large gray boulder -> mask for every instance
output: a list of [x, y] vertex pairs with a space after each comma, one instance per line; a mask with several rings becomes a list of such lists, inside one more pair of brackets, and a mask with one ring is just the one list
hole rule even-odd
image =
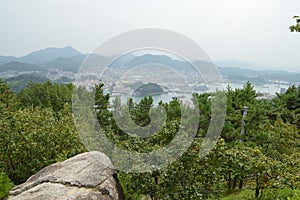
[[105, 154], [94, 151], [81, 154], [73, 157], [65, 161], [53, 164], [44, 168], [34, 175], [29, 178], [26, 182], [13, 188], [10, 192], [9, 200], [70, 200], [74, 199], [79, 200], [94, 200], [98, 199], [105, 200], [119, 200], [123, 199], [122, 190], [116, 178], [114, 169], [110, 160]]

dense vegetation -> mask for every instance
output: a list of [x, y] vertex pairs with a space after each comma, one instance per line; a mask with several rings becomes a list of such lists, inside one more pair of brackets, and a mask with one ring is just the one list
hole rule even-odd
[[[207, 131], [211, 117], [211, 100], [215, 93], [193, 94], [193, 101], [199, 107], [200, 119], [196, 136], [188, 150], [178, 159], [163, 169], [151, 172], [138, 174], [118, 172], [118, 176], [127, 199], [254, 199], [255, 197], [263, 199], [300, 199], [300, 88], [294, 86], [288, 89], [286, 93], [278, 96], [270, 101], [256, 99], [256, 93], [248, 82], [242, 89], [233, 89], [229, 87], [225, 91], [227, 99], [227, 112], [225, 124], [220, 137], [216, 146], [206, 157], [200, 158], [198, 154]], [[55, 162], [63, 160], [87, 150], [81, 143], [74, 124], [71, 107], [74, 86], [70, 84], [63, 85], [49, 82], [43, 83], [31, 83], [18, 94], [12, 92], [9, 85], [1, 80], [0, 88], [0, 199], [7, 194], [8, 189], [12, 187], [12, 183], [17, 184], [24, 182], [27, 178], [45, 166]], [[95, 87], [95, 111], [100, 125], [105, 131], [109, 139], [124, 149], [137, 152], [148, 152], [165, 146], [174, 138], [181, 124], [181, 109], [191, 109], [181, 105], [180, 101], [176, 98], [167, 103], [160, 102], [167, 112], [166, 124], [160, 131], [148, 138], [142, 138], [129, 135], [118, 127], [113, 117], [114, 108], [119, 103], [117, 99], [112, 105], [109, 101], [109, 95], [104, 95], [101, 84]], [[141, 126], [145, 126], [150, 123], [149, 111], [153, 104], [152, 97], [146, 97], [139, 102], [128, 101], [128, 106], [131, 117], [135, 123]], [[245, 134], [241, 134], [243, 109], [246, 105], [248, 109], [243, 130]], [[83, 88], [79, 88], [87, 95], [90, 93]]]
[[[81, 143], [74, 126], [71, 111], [71, 98], [73, 85], [63, 85], [53, 84], [49, 82], [42, 84], [33, 83], [29, 84], [27, 88], [17, 95], [13, 93], [5, 82], [1, 80], [0, 85], [0, 174], [0, 198], [4, 195], [2, 191], [8, 191], [4, 188], [8, 188], [13, 184], [5, 178], [5, 173], [16, 185], [25, 182], [27, 178], [35, 173], [42, 168], [53, 163], [64, 160], [77, 154], [86, 151]], [[66, 97], [69, 101], [64, 101]]]

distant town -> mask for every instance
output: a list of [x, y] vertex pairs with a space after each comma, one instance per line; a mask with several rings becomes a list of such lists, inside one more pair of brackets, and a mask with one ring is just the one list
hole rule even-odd
[[[110, 63], [111, 60], [100, 55], [86, 55], [69, 46], [64, 48], [48, 48], [33, 52], [23, 57], [0, 56], [0, 78], [5, 80], [11, 84], [13, 90], [17, 92], [24, 88], [28, 82], [42, 82], [51, 81], [61, 83], [69, 83], [73, 82], [79, 85], [83, 85], [89, 88], [100, 82], [106, 83], [105, 90], [113, 96], [133, 94], [138, 87], [144, 84], [152, 83], [156, 83], [163, 88], [165, 94], [169, 92], [169, 96], [177, 95], [179, 97], [186, 98], [193, 92], [201, 93], [205, 92], [225, 89], [229, 85], [233, 88], [241, 88], [248, 80], [252, 84], [257, 92], [257, 98], [262, 99], [271, 99], [278, 93], [284, 93], [288, 87], [293, 85], [300, 86], [300, 73], [295, 73], [284, 71], [256, 70], [234, 66], [228, 66], [218, 63], [217, 68], [222, 81], [205, 80], [205, 77], [199, 78], [187, 62], [173, 59], [165, 55], [156, 55], [146, 54], [137, 56], [132, 54], [127, 55], [117, 62]], [[209, 63], [202, 61], [195, 61], [198, 65], [203, 66], [205, 72], [210, 67], [214, 67], [214, 63]], [[104, 70], [100, 78], [99, 71]], [[148, 64], [149, 59], [154, 63]], [[88, 63], [84, 60], [88, 57]]]

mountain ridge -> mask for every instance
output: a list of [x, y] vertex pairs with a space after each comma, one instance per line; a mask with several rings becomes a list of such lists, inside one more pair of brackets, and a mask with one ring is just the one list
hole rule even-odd
[[[70, 46], [62, 48], [58, 48], [52, 47], [32, 52], [27, 55], [22, 57], [4, 56], [0, 56], [0, 78], [7, 78], [26, 73], [34, 73], [39, 72], [43, 75], [47, 75], [51, 80], [55, 80], [64, 77], [64, 79], [74, 80], [75, 75], [84, 61], [85, 67], [85, 73], [95, 72], [95, 67], [102, 66], [100, 67], [107, 66], [109, 63], [112, 69], [120, 70], [131, 69], [140, 65], [153, 63], [171, 67], [180, 73], [184, 73], [192, 75], [199, 72], [190, 64], [193, 64], [201, 67], [201, 73], [205, 75], [212, 73], [220, 73], [223, 79], [234, 82], [249, 81], [259, 84], [264, 84], [278, 81], [290, 83], [300, 83], [300, 73], [290, 72], [283, 70], [254, 69], [241, 67], [231, 66], [224, 67], [217, 64], [197, 60], [191, 63], [180, 60], [176, 60], [166, 55], [155, 55], [151, 54], [135, 55], [130, 54], [112, 57], [106, 57], [96, 54], [84, 54]], [[218, 71], [215, 70], [214, 66], [217, 66]], [[37, 58], [40, 54], [42, 58]]]
[[48, 62], [55, 59], [59, 57], [70, 57], [74, 56], [83, 55], [84, 54], [80, 52], [74, 48], [70, 46], [68, 46], [61, 48], [53, 47], [49, 47], [31, 52], [30, 53], [26, 55], [21, 57], [7, 56], [0, 56], [0, 64], [4, 64], [8, 62], [15, 61], [23, 62], [27, 63], [36, 64], [40, 64]]

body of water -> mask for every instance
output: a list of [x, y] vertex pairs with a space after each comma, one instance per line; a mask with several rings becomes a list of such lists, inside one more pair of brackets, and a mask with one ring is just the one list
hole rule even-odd
[[[175, 97], [180, 100], [184, 103], [188, 104], [192, 103], [191, 98], [192, 100], [192, 92], [189, 92], [191, 93], [185, 91], [181, 92], [179, 91], [175, 91], [177, 92], [166, 92], [162, 94], [158, 95], [152, 96], [154, 105], [157, 105], [160, 101], [167, 102], [171, 101]], [[264, 85], [253, 85], [257, 93], [261, 93], [265, 94], [269, 97], [275, 97], [276, 93], [280, 93], [281, 89], [286, 89], [290, 86], [281, 84], [282, 85], [276, 84], [266, 84]], [[216, 91], [216, 89], [220, 90], [224, 90], [228, 87], [226, 86], [230, 85], [232, 89], [238, 88], [243, 88], [244, 84], [240, 83], [230, 83], [232, 84], [220, 84], [208, 85], [208, 92], [212, 92]], [[134, 102], [138, 102], [144, 97], [137, 97], [131, 96], [128, 94], [124, 94], [120, 95], [115, 95], [118, 96], [121, 100], [122, 104], [125, 104], [129, 98], [133, 98]], [[206, 91], [194, 91], [197, 93], [203, 93]], [[115, 96], [112, 96], [111, 101], [112, 102], [115, 98]]]

